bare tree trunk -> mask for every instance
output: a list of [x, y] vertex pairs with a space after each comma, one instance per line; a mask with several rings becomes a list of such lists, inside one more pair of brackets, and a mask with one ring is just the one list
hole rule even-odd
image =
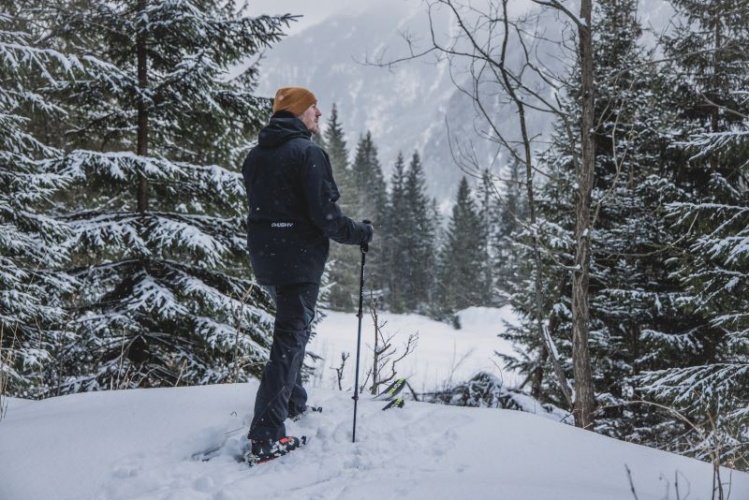
[[[138, 103], [137, 134], [137, 154], [140, 156], [148, 156], [148, 106], [144, 94], [148, 86], [146, 33], [141, 26], [136, 38], [137, 70], [138, 81], [141, 94]], [[137, 191], [137, 210], [142, 213], [148, 211], [148, 181], [144, 174], [140, 174]], [[144, 15], [147, 5], [147, 0], [138, 0], [138, 6], [139, 18]]]
[[576, 243], [575, 264], [572, 280], [573, 354], [573, 369], [575, 384], [575, 402], [573, 411], [576, 427], [589, 428], [593, 425], [594, 396], [589, 347], [589, 285], [591, 238], [591, 202], [594, 177], [595, 155], [595, 145], [593, 132], [595, 119], [593, 77], [594, 76], [591, 32], [592, 10], [592, 0], [581, 0], [580, 17], [582, 23], [578, 24], [580, 69], [581, 73], [581, 142], [582, 148], [580, 164], [578, 168], [578, 193], [576, 211], [575, 239]]

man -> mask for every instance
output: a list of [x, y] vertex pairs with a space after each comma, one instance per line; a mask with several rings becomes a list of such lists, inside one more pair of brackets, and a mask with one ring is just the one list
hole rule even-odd
[[273, 341], [269, 360], [264, 369], [255, 402], [253, 419], [248, 436], [251, 442], [248, 460], [252, 463], [262, 462], [284, 455], [304, 442], [304, 438], [286, 436], [285, 419], [297, 417], [307, 410], [307, 395], [301, 384], [300, 374], [319, 290], [320, 281], [328, 255], [330, 238], [342, 244], [365, 245], [372, 239], [373, 230], [370, 224], [355, 222], [342, 214], [336, 202], [340, 197], [326, 152], [311, 140], [311, 134], [319, 132], [317, 100], [313, 93], [302, 87], [286, 87], [278, 90], [273, 101], [273, 114], [268, 125], [261, 130], [257, 146], [250, 151], [243, 165], [243, 175], [249, 203], [248, 244], [252, 267], [257, 281], [268, 289], [276, 305]]

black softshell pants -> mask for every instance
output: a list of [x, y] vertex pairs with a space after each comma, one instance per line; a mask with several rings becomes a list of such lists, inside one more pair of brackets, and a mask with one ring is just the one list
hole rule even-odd
[[301, 384], [301, 369], [304, 359], [306, 346], [309, 339], [320, 285], [312, 283], [304, 283], [283, 286], [267, 287], [276, 304], [276, 312], [273, 339], [269, 360], [264, 369], [255, 402], [253, 419], [248, 436], [250, 440], [278, 440], [286, 435], [284, 421], [304, 411], [308, 395]]

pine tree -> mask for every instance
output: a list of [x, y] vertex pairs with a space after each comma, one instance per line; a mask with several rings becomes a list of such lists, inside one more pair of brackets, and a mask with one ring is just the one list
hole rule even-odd
[[386, 270], [383, 264], [384, 238], [380, 238], [379, 230], [385, 226], [387, 199], [386, 185], [377, 153], [377, 149], [369, 131], [358, 142], [351, 172], [356, 191], [355, 206], [350, 216], [355, 220], [370, 220], [373, 224], [376, 232], [373, 242], [369, 246], [369, 254], [367, 258], [367, 286], [370, 291], [379, 295], [386, 285]]
[[495, 176], [490, 173], [489, 169], [484, 169], [481, 174], [477, 188], [477, 196], [479, 203], [479, 212], [483, 226], [484, 246], [486, 250], [486, 261], [484, 281], [488, 294], [485, 300], [487, 304], [498, 305], [500, 293], [498, 289], [497, 270], [496, 266], [499, 240], [502, 238], [498, 235], [503, 228], [501, 224], [502, 205], [503, 201], [496, 182]]
[[663, 357], [660, 367], [651, 367], [642, 377], [650, 397], [677, 409], [699, 427], [705, 428], [712, 444], [699, 442], [692, 431], [670, 417], [667, 421], [672, 433], [680, 431], [682, 439], [669, 441], [670, 448], [703, 456], [720, 446], [724, 453], [745, 454], [749, 363], [747, 310], [746, 247], [749, 200], [746, 195], [749, 158], [746, 126], [749, 58], [749, 14], [746, 3], [726, 0], [692, 1], [675, 0], [673, 4], [682, 22], [661, 43], [670, 63], [663, 68], [667, 79], [660, 96], [664, 106], [676, 111], [668, 134], [672, 139], [664, 159], [664, 195], [669, 211], [668, 228], [675, 247], [669, 263], [682, 288], [676, 297], [681, 317], [680, 329], [671, 335], [654, 337], [653, 342]]
[[396, 230], [395, 234], [402, 240], [401, 244], [405, 249], [403, 262], [406, 268], [401, 276], [406, 276], [409, 282], [409, 292], [404, 296], [407, 311], [428, 312], [433, 298], [432, 292], [436, 276], [436, 266], [437, 262], [435, 244], [436, 221], [429, 209], [430, 202], [427, 192], [424, 170], [418, 152], [414, 152], [405, 178], [404, 194], [406, 201], [406, 212], [408, 216], [405, 226]]
[[382, 237], [385, 250], [384, 264], [387, 270], [389, 295], [387, 302], [392, 311], [431, 313], [436, 270], [435, 242], [436, 232], [435, 222], [427, 192], [423, 169], [418, 152], [414, 152], [407, 168], [402, 153], [398, 155], [390, 180], [390, 190], [384, 228]]
[[59, 151], [37, 140], [28, 130], [30, 110], [48, 115], [59, 112], [40, 87], [54, 85], [57, 79], [76, 66], [77, 62], [55, 51], [32, 45], [32, 34], [24, 30], [25, 20], [21, 13], [8, 8], [4, 4], [0, 6], [0, 270], [0, 390], [3, 395], [31, 398], [42, 397], [55, 382], [49, 376], [57, 351], [69, 333], [65, 328], [64, 295], [72, 291], [74, 283], [70, 277], [57, 271], [66, 263], [68, 251], [63, 244], [69, 228], [54, 218], [53, 194], [65, 187], [66, 178], [47, 172], [45, 161], [58, 156]]
[[258, 72], [254, 65], [236, 75], [236, 68], [263, 47], [278, 40], [288, 16], [248, 18], [232, 1], [182, 2], [143, 0], [115, 3], [93, 0], [59, 6], [47, 1], [40, 12], [57, 44], [86, 57], [86, 77], [56, 87], [70, 114], [65, 124], [68, 154], [56, 168], [74, 179], [65, 220], [73, 228], [76, 267], [71, 271], [83, 282], [76, 305], [77, 342], [69, 346], [62, 359], [69, 374], [61, 391], [221, 382], [259, 374], [270, 341], [269, 300], [248, 276], [242, 215], [245, 203], [241, 175], [226, 168], [237, 164], [249, 137], [261, 124], [269, 103], [251, 95]]
[[471, 306], [483, 305], [487, 293], [484, 287], [486, 256], [483, 240], [483, 224], [468, 184], [467, 178], [463, 177], [459, 184], [456, 201], [449, 222], [445, 241], [440, 253], [439, 296], [440, 307], [445, 312], [453, 313]]
[[352, 177], [349, 156], [349, 152], [345, 138], [343, 127], [339, 120], [338, 109], [334, 102], [324, 135], [326, 143], [326, 150], [329, 156], [334, 178], [341, 194], [341, 198], [337, 201], [343, 212], [347, 214], [354, 206], [354, 193], [356, 192]]
[[405, 304], [407, 297], [411, 292], [411, 281], [406, 268], [407, 250], [404, 240], [406, 229], [411, 227], [410, 213], [407, 206], [405, 161], [401, 152], [399, 152], [391, 175], [390, 183], [389, 200], [381, 238], [383, 242], [383, 263], [387, 276], [388, 289], [387, 304], [390, 310], [397, 313], [401, 313], [407, 310]]
[[377, 148], [372, 138], [371, 132], [367, 132], [358, 142], [354, 161], [351, 168], [352, 178], [356, 188], [358, 197], [355, 210], [357, 219], [368, 218], [376, 224], [383, 222], [387, 197], [386, 186], [378, 156]]
[[[335, 242], [331, 242], [330, 260], [327, 273], [332, 284], [329, 296], [330, 307], [341, 310], [353, 310], [358, 300], [358, 295], [360, 255], [359, 248], [349, 245], [341, 245]], [[334, 178], [339, 190], [341, 197], [337, 202], [345, 215], [351, 215], [355, 210], [356, 193], [349, 164], [349, 155], [342, 126], [339, 121], [338, 116], [337, 105], [333, 104], [328, 125], [325, 131], [326, 149], [328, 153], [333, 171]]]
[[[575, 208], [571, 194], [574, 189], [574, 170], [570, 165], [572, 155], [569, 151], [565, 127], [558, 122], [552, 135], [552, 145], [549, 150], [539, 155], [539, 167], [549, 179], [536, 190], [535, 197], [536, 225], [523, 227], [514, 238], [514, 247], [519, 255], [517, 273], [521, 279], [510, 282], [510, 305], [521, 314], [518, 326], [509, 325], [503, 337], [522, 346], [517, 357], [500, 356], [505, 362], [507, 367], [527, 375], [526, 381], [532, 381], [532, 395], [537, 398], [563, 408], [569, 408], [560, 387], [561, 383], [558, 378], [544, 375], [553, 373], [548, 348], [538, 334], [538, 322], [543, 323], [547, 338], [554, 342], [562, 369], [567, 377], [571, 376], [571, 360], [572, 316], [570, 298], [571, 285], [568, 270], [573, 265], [574, 243], [572, 232]], [[541, 258], [540, 269], [534, 262], [533, 238], [537, 238]], [[536, 286], [539, 273], [542, 287], [540, 298], [542, 302], [539, 307]], [[574, 104], [563, 100], [564, 109], [572, 111]]]
[[491, 197], [495, 202], [494, 206], [486, 209], [490, 216], [489, 244], [492, 249], [492, 261], [494, 285], [500, 295], [506, 295], [510, 294], [514, 286], [529, 278], [527, 274], [522, 272], [521, 252], [518, 247], [517, 242], [523, 227], [528, 221], [528, 209], [526, 196], [524, 192], [525, 187], [520, 177], [520, 162], [514, 162], [508, 166], [508, 177], [503, 183], [501, 195]]

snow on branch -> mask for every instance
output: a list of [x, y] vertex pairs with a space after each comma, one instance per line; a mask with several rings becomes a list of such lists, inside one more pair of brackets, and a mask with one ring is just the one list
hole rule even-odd
[[[694, 135], [687, 141], [683, 141], [675, 142], [673, 147], [681, 147], [695, 152], [690, 158], [691, 162], [714, 155], [735, 147], [739, 144], [749, 141], [749, 130], [746, 129], [746, 124], [741, 124], [732, 124], [728, 130], [724, 131], [698, 134]], [[746, 161], [743, 165], [736, 166], [740, 168], [748, 166]]]
[[749, 372], [749, 362], [731, 364], [717, 364], [696, 366], [655, 371], [643, 374], [640, 378], [643, 383], [641, 388], [644, 392], [667, 399], [679, 404], [689, 403], [701, 399], [713, 400], [718, 397], [730, 397], [735, 396], [736, 391], [746, 385]]
[[74, 150], [61, 161], [57, 160], [48, 162], [49, 166], [56, 167], [60, 174], [82, 181], [92, 176], [98, 176], [107, 181], [131, 185], [142, 175], [151, 182], [166, 185], [175, 191], [184, 190], [194, 195], [198, 187], [201, 193], [209, 193], [212, 198], [222, 199], [228, 197], [243, 196], [244, 186], [240, 174], [215, 165], [207, 166], [137, 155], [131, 152], [108, 152], [102, 153], [86, 150]]

